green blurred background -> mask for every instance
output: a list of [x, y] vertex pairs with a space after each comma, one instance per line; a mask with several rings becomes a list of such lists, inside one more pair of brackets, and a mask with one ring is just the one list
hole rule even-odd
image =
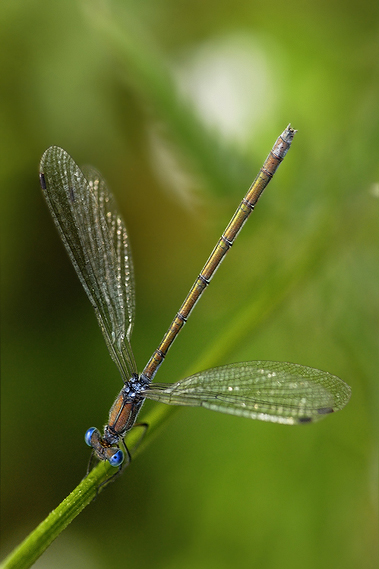
[[58, 237], [38, 186], [38, 160], [51, 143], [63, 146], [79, 164], [91, 163], [101, 171], [118, 200], [130, 234], [136, 274], [137, 312], [132, 345], [140, 370], [156, 347], [192, 283], [276, 139], [289, 121], [298, 131], [292, 149], [159, 372], [159, 381], [173, 381], [202, 368], [240, 360], [261, 359], [291, 361], [330, 371], [352, 385], [353, 397], [345, 410], [313, 426], [293, 427], [266, 424], [196, 409], [180, 409], [131, 467], [73, 522], [34, 566], [41, 568], [161, 567], [166, 568], [377, 568], [377, 373], [379, 146], [379, 5], [372, 1], [183, 1], [63, 2], [7, 0], [1, 3], [1, 88], [2, 320], [2, 475], [3, 555], [19, 542], [74, 488], [86, 471], [88, 453], [82, 437], [89, 425], [101, 426], [122, 383], [107, 351], [91, 308]]

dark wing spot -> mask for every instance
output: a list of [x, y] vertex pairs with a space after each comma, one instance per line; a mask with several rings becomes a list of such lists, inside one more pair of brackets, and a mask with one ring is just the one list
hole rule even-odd
[[44, 190], [46, 189], [46, 183], [45, 178], [43, 173], [40, 173], [39, 176], [41, 188]]
[[69, 196], [71, 201], [74, 202], [76, 201], [74, 200], [76, 200], [74, 187], [70, 187], [69, 190]]
[[312, 422], [312, 418], [310, 417], [301, 417], [299, 418], [298, 419], [298, 423], [302, 424], [304, 423], [308, 423]]
[[334, 412], [333, 408], [329, 407], [325, 408], [320, 408], [316, 411], [318, 411], [318, 414], [328, 414]]

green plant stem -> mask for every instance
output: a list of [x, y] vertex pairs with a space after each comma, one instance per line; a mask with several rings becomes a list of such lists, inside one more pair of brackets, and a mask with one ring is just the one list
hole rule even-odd
[[[1, 565], [1, 569], [27, 569], [33, 564], [62, 531], [71, 523], [78, 514], [96, 498], [106, 486], [99, 486], [115, 472], [108, 462], [100, 462], [59, 505], [56, 509], [51, 512], [25, 539], [21, 544], [14, 549]], [[175, 412], [177, 408], [159, 405], [143, 418], [149, 425], [149, 429], [135, 453], [132, 453], [134, 458], [146, 447], [163, 423]], [[139, 429], [133, 429], [128, 437], [128, 446], [136, 445], [140, 436]]]

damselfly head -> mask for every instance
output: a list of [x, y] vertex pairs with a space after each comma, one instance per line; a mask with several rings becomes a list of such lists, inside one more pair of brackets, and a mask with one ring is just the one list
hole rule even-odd
[[92, 448], [96, 457], [100, 460], [103, 461], [107, 460], [111, 466], [115, 467], [119, 467], [122, 463], [124, 459], [124, 454], [122, 450], [117, 447], [112, 446], [101, 436], [99, 431], [95, 427], [89, 428], [85, 434], [85, 440], [86, 444]]

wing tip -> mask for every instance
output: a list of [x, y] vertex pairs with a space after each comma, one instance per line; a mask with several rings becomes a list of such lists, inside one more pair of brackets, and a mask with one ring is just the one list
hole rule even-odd
[[51, 154], [58, 153], [63, 153], [68, 155], [69, 156], [67, 152], [61, 147], [56, 145], [50, 145], [43, 153], [40, 162], [40, 172], [43, 172], [43, 166], [47, 159], [51, 157]]

